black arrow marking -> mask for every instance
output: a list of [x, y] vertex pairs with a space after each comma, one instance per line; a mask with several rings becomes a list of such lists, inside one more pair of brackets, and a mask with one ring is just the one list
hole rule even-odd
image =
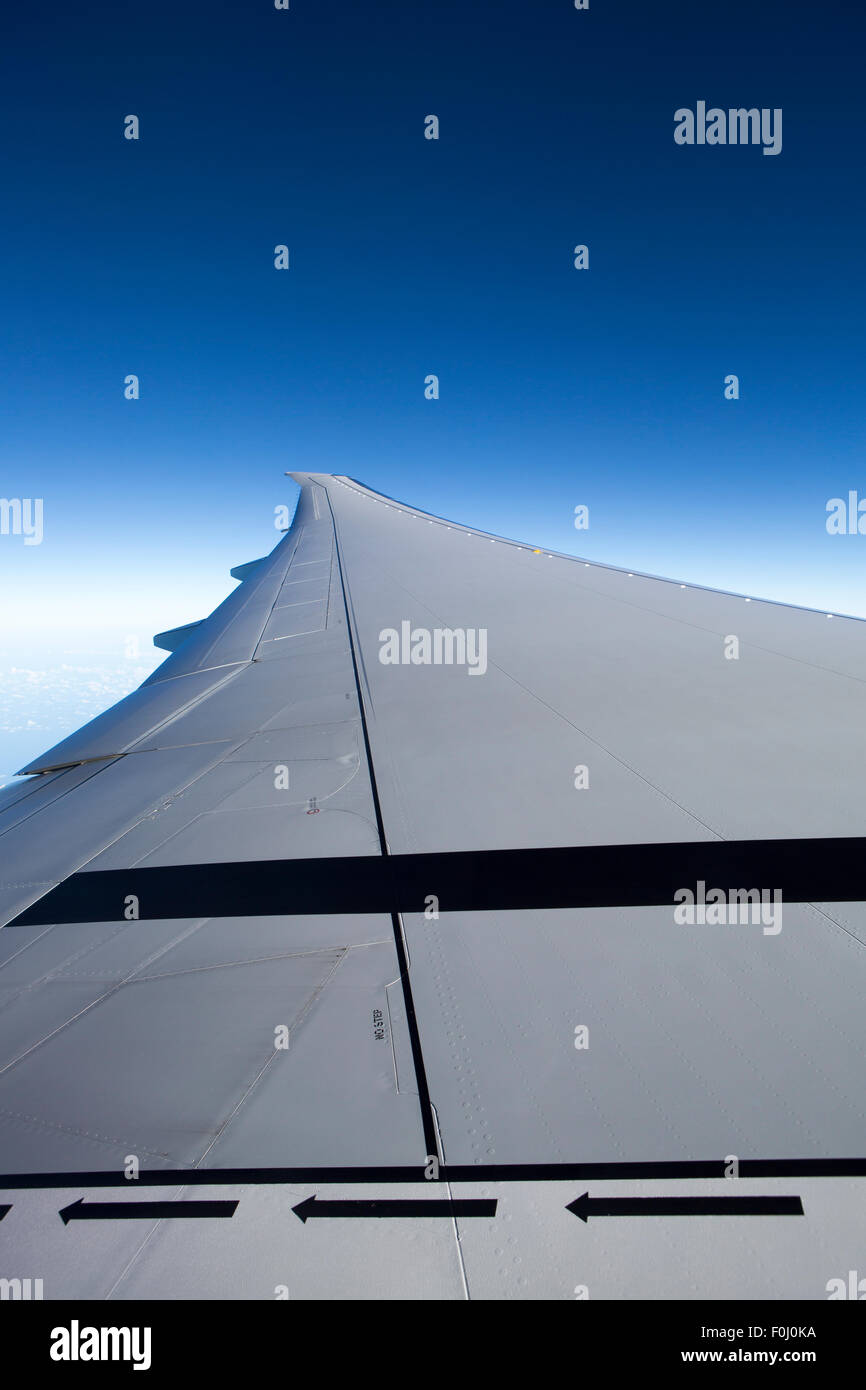
[[315, 1194], [291, 1209], [304, 1224], [310, 1218], [385, 1218], [404, 1217], [417, 1218], [476, 1217], [495, 1217], [497, 1208], [496, 1199], [348, 1200], [321, 1201]]
[[85, 1205], [82, 1197], [59, 1212], [65, 1226], [71, 1220], [159, 1219], [180, 1217], [231, 1218], [238, 1206], [238, 1201], [191, 1201], [92, 1203]]
[[590, 1216], [669, 1216], [804, 1215], [800, 1196], [677, 1197], [591, 1198], [587, 1192], [565, 1208], [586, 1223]]
[[11, 1204], [0, 1204], [0, 1221], [2, 1221], [11, 1209]]

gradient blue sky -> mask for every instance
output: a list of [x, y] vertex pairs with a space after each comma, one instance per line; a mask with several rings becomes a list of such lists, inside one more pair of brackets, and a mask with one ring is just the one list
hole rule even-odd
[[[866, 615], [866, 537], [828, 537], [826, 499], [866, 486], [864, 459], [864, 215], [862, 75], [866, 18], [861, 4], [595, 0], [581, 13], [570, 0], [292, 1], [288, 13], [257, 3], [124, 3], [83, 7], [51, 2], [19, 12], [2, 48], [3, 150], [2, 495], [44, 498], [44, 543], [1, 535], [0, 776], [118, 697], [161, 659], [148, 648], [153, 631], [204, 616], [230, 589], [229, 567], [272, 548], [274, 506], [295, 501], [286, 468], [344, 472], [421, 507], [494, 531], [626, 566], [803, 604]], [[703, 99], [710, 105], [783, 108], [783, 152], [772, 158], [751, 147], [680, 147], [673, 142], [674, 111]], [[572, 269], [574, 244], [590, 245], [590, 271]], [[591, 506], [590, 531], [573, 530], [575, 504]], [[291, 270], [273, 269], [275, 244], [289, 244]], [[127, 372], [141, 377], [141, 400], [123, 399]], [[723, 399], [724, 375], [739, 375], [741, 400]], [[439, 142], [422, 138], [427, 113], [441, 117]], [[424, 400], [424, 376], [440, 375], [441, 399]], [[128, 112], [141, 118], [139, 142], [122, 138]]]

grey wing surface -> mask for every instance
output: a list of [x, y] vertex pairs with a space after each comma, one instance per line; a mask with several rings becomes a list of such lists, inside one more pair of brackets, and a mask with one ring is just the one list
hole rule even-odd
[[[357, 1296], [364, 1277], [331, 1227], [312, 1256], [287, 1196], [366, 1182], [375, 1194], [412, 1184], [422, 1201], [459, 1185], [515, 1202], [512, 1232], [501, 1237], [472, 1222], [426, 1223], [411, 1259], [392, 1259], [370, 1283], [380, 1296], [572, 1296], [571, 1228], [556, 1181], [525, 1196], [517, 1180], [659, 1178], [663, 1166], [704, 1179], [732, 1157], [814, 1177], [824, 1165], [849, 1177], [866, 1151], [862, 1086], [865, 914], [856, 893], [815, 872], [773, 918], [683, 924], [652, 876], [657, 859], [695, 889], [694, 864], [757, 875], [721, 886], [774, 891], [762, 878], [796, 840], [826, 848], [863, 834], [861, 704], [866, 661], [863, 623], [591, 564], [433, 517], [340, 476], [296, 474], [302, 492], [292, 527], [268, 558], [240, 569], [241, 584], [205, 622], [161, 636], [172, 654], [138, 691], [23, 769], [25, 780], [0, 794], [0, 1188], [34, 1203], [19, 1248], [50, 1252], [59, 1292], [132, 1298], [168, 1278], [174, 1296], [266, 1297], [286, 1276], [273, 1222], [290, 1222], [296, 1274], [308, 1296]], [[42, 1233], [50, 1193], [123, 1183], [130, 1163], [169, 1194], [214, 1183], [258, 1184], [257, 1221], [226, 1285], [200, 1267], [216, 1235], [147, 1237], [108, 1225], [85, 1270], [78, 1248]], [[598, 1277], [609, 1296], [641, 1296], [641, 1283], [600, 1263]], [[775, 1271], [774, 1296], [803, 1295], [788, 1267]], [[729, 1278], [749, 1282], [732, 1244]]]

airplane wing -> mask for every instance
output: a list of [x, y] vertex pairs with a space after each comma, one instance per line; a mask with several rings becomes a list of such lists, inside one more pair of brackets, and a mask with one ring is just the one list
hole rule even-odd
[[[136, 692], [22, 769], [23, 781], [0, 793], [0, 1194], [16, 1208], [3, 1225], [6, 1256], [53, 1270], [46, 1297], [268, 1297], [283, 1283], [307, 1297], [569, 1297], [577, 1275], [563, 1192], [656, 1190], [671, 1178], [725, 1191], [725, 1177], [846, 1181], [866, 1171], [864, 1121], [863, 693], [866, 641], [864, 623], [593, 564], [432, 516], [338, 475], [294, 474], [302, 489], [293, 525], [269, 557], [238, 568], [239, 586], [205, 622], [158, 635], [171, 655]], [[771, 1268], [728, 1236], [711, 1275], [643, 1263], [638, 1234], [619, 1263], [588, 1247], [599, 1296], [688, 1296], [681, 1287], [719, 1297], [720, 1268], [735, 1297], [813, 1297], [790, 1253]], [[292, 1215], [295, 1202], [384, 1196], [436, 1202], [445, 1194], [499, 1202], [501, 1215], [417, 1223], [407, 1238], [379, 1231], [376, 1261], [347, 1224]], [[117, 1199], [245, 1193], [230, 1233], [153, 1223], [57, 1221], [58, 1201], [87, 1201], [110, 1187]], [[849, 1220], [833, 1208], [821, 1238], [844, 1243]]]

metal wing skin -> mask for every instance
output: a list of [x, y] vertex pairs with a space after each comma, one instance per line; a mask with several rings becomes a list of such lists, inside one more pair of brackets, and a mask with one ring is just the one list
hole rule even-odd
[[[405, 1028], [398, 990], [393, 1001], [387, 985], [400, 976], [388, 914], [252, 916], [179, 912], [154, 920], [130, 870], [181, 865], [191, 877], [193, 906], [213, 864], [278, 861], [290, 906], [292, 861], [381, 854], [332, 522], [325, 489], [310, 485], [304, 492], [292, 527], [266, 562], [172, 654], [139, 690], [25, 769], [35, 777], [13, 793], [2, 820], [4, 908], [20, 924], [22, 906], [51, 902], [45, 890], [73, 875], [86, 886], [108, 872], [119, 887], [107, 919], [13, 925], [1, 934], [3, 1000], [0, 1141], [5, 1170], [117, 1169], [131, 1153], [145, 1166], [340, 1164], [423, 1159], [417, 1098], [398, 1091], [393, 1051]], [[383, 1018], [384, 1040], [373, 1030], [373, 1011]]]
[[[0, 801], [0, 1196], [14, 1206], [0, 1230], [1, 1262], [46, 1277], [46, 1296], [267, 1298], [286, 1285], [297, 1297], [570, 1297], [589, 1272], [594, 1297], [821, 1297], [850, 1236], [842, 1198], [865, 1167], [862, 853], [866, 630], [862, 622], [595, 565], [431, 516], [338, 475], [294, 474], [302, 489], [293, 525], [268, 558], [238, 568], [239, 586], [206, 621], [159, 635], [170, 656], [138, 691], [27, 766]], [[568, 1202], [584, 1191], [662, 1191], [672, 1178], [717, 1193], [732, 1167], [788, 1191], [794, 1178], [823, 1205], [818, 1266], [808, 1217], [782, 1238], [784, 1258], [756, 1259], [728, 1226], [711, 1270], [688, 1266], [698, 1239], [676, 1222], [678, 1250], [662, 1264], [641, 1225], [609, 1257], [589, 1226], [578, 1262]], [[496, 1197], [497, 1217], [414, 1223], [297, 1219], [291, 1208], [310, 1197]], [[107, 1187], [125, 1202], [155, 1195], [242, 1195], [232, 1223], [61, 1222], [62, 1205]]]

